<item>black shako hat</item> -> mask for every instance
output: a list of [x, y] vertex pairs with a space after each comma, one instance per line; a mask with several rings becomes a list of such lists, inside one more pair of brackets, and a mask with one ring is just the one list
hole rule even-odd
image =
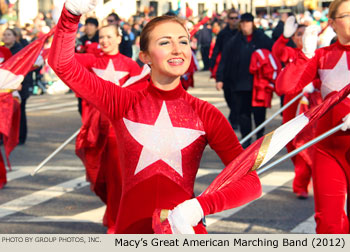
[[254, 16], [250, 13], [245, 13], [241, 15], [240, 20], [241, 21], [246, 21], [250, 22], [248, 21], [253, 22], [254, 20]]

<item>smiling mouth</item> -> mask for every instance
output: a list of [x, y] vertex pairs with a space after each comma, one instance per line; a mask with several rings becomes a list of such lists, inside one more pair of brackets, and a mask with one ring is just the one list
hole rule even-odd
[[184, 60], [182, 59], [172, 59], [168, 60], [168, 63], [171, 65], [179, 65], [183, 64]]

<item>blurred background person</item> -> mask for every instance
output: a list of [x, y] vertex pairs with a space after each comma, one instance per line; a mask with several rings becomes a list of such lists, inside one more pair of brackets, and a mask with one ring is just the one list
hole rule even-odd
[[[255, 50], [262, 48], [271, 50], [273, 42], [270, 38], [266, 36], [262, 30], [258, 29], [254, 26], [254, 17], [251, 13], [246, 13], [241, 16], [239, 24], [239, 30], [236, 35], [230, 39], [225, 46], [216, 76], [216, 87], [220, 90], [227, 84], [226, 90], [231, 91], [231, 97], [235, 102], [235, 107], [229, 109], [234, 109], [238, 117], [238, 122], [242, 138], [249, 134], [252, 130], [252, 115], [253, 115], [256, 127], [264, 121], [265, 121], [266, 109], [265, 107], [252, 107], [253, 76], [249, 71], [251, 56]], [[261, 129], [257, 134], [257, 138], [262, 137], [265, 129]], [[249, 146], [251, 140], [249, 140], [244, 143], [243, 147]]]

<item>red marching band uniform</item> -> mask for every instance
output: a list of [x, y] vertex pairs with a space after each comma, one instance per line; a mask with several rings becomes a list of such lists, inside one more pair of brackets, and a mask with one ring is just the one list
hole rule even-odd
[[[298, 196], [304, 198], [308, 196], [308, 191], [311, 178], [311, 161], [314, 147], [310, 147], [291, 158], [294, 164], [295, 176], [293, 182], [293, 192]], [[321, 102], [319, 88], [320, 83], [318, 79], [311, 80], [311, 81], [316, 89], [312, 94], [304, 94], [303, 98], [296, 101], [283, 111], [283, 123], [288, 122], [304, 110], [306, 109], [305, 105], [307, 102], [307, 108], [317, 105]], [[302, 54], [301, 49], [291, 47], [287, 46], [289, 39], [284, 37], [283, 33], [274, 44], [272, 50], [273, 54], [282, 62], [287, 66], [296, 60], [299, 54]], [[314, 130], [310, 130], [307, 135], [299, 135], [291, 142], [286, 146], [289, 153], [293, 150], [314, 137], [314, 135], [309, 133], [315, 133]], [[294, 94], [285, 93], [276, 86], [277, 95], [284, 95], [284, 104], [286, 104], [294, 98], [298, 93], [302, 92], [302, 88], [298, 90]], [[290, 83], [290, 80], [285, 80], [289, 83]]]
[[[116, 217], [118, 210], [121, 194], [122, 185], [120, 164], [117, 145], [116, 135], [108, 118], [102, 114], [92, 105], [84, 100], [82, 100], [83, 111], [82, 116], [82, 126], [76, 140], [76, 154], [83, 162], [86, 168], [87, 178], [91, 184], [91, 188], [101, 199], [106, 205], [106, 209], [104, 217], [104, 223], [108, 228], [108, 233], [112, 233], [115, 228]], [[75, 55], [78, 61], [90, 71], [104, 79], [112, 82], [119, 86], [124, 87], [126, 80], [141, 75], [141, 70], [137, 63], [131, 59], [119, 53], [115, 55], [107, 55], [100, 51], [98, 46], [94, 46], [94, 54], [88, 53]], [[146, 81], [139, 81], [127, 86], [128, 89], [135, 90], [141, 90], [145, 88], [147, 83]]]
[[[121, 166], [122, 184], [122, 192], [114, 233], [153, 233], [152, 224], [152, 217], [155, 209], [171, 209], [186, 200], [193, 198], [193, 188], [196, 175], [204, 148], [208, 144], [216, 151], [226, 165], [243, 151], [230, 125], [224, 116], [213, 106], [192, 96], [185, 91], [180, 82], [176, 89], [168, 91], [160, 90], [150, 81], [146, 89], [137, 92], [122, 88], [110, 82], [105, 81], [88, 71], [74, 58], [74, 39], [80, 17], [71, 14], [64, 7], [50, 52], [49, 63], [60, 78], [82, 97], [97, 108], [109, 118], [117, 136], [118, 154]], [[238, 182], [231, 185], [223, 191], [197, 197], [205, 215], [233, 207], [250, 201], [258, 197], [261, 192], [261, 186], [256, 172], [251, 172], [241, 178]], [[195, 228], [197, 233], [206, 233], [203, 223], [199, 223]], [[221, 125], [222, 129], [217, 132], [217, 125]]]
[[[349, 233], [349, 213], [350, 199], [349, 195], [350, 187], [350, 131], [339, 131], [316, 144], [312, 169], [312, 175], [314, 187], [316, 233]], [[315, 79], [319, 78], [321, 82], [320, 88], [323, 99], [344, 87], [350, 83], [350, 46], [344, 46], [337, 41], [333, 45], [316, 50], [314, 58], [308, 59], [304, 54], [300, 53], [295, 61], [287, 66], [281, 73], [277, 80], [276, 88], [278, 92], [293, 95], [300, 91], [303, 87]], [[348, 97], [337, 105], [318, 121], [316, 127], [316, 133], [319, 135], [341, 123], [343, 117], [350, 112], [350, 97]], [[346, 199], [347, 194], [347, 215], [344, 209]]]
[[[12, 151], [18, 143], [19, 139], [20, 108], [19, 95], [16, 96], [13, 92], [14, 90], [0, 90], [0, 138], [3, 142], [5, 151], [5, 156], [7, 161], [7, 165], [11, 168], [9, 161], [9, 156]], [[0, 150], [0, 190], [7, 183], [6, 174], [6, 168], [4, 160]], [[0, 63], [4, 62], [11, 57], [11, 53], [9, 49], [5, 47], [1, 46], [0, 49]]]
[[250, 68], [249, 67], [250, 73], [254, 75], [253, 83], [252, 106], [255, 107], [263, 107], [270, 108], [274, 89], [275, 82], [278, 75], [281, 70], [281, 65], [278, 60], [276, 60], [270, 51], [266, 49], [258, 49], [253, 53], [251, 57]]

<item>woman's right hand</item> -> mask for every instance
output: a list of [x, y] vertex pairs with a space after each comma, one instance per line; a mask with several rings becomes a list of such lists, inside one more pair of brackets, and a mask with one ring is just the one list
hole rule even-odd
[[317, 48], [318, 32], [319, 28], [315, 25], [311, 25], [306, 28], [302, 38], [303, 46], [302, 50], [305, 56], [309, 58], [309, 59], [313, 57], [316, 49]]
[[93, 10], [97, 5], [99, 1], [100, 0], [66, 0], [65, 4], [65, 8], [71, 13], [78, 16], [89, 12]]
[[223, 82], [219, 81], [220, 82], [216, 82], [216, 89], [219, 91], [221, 91], [223, 87]]

